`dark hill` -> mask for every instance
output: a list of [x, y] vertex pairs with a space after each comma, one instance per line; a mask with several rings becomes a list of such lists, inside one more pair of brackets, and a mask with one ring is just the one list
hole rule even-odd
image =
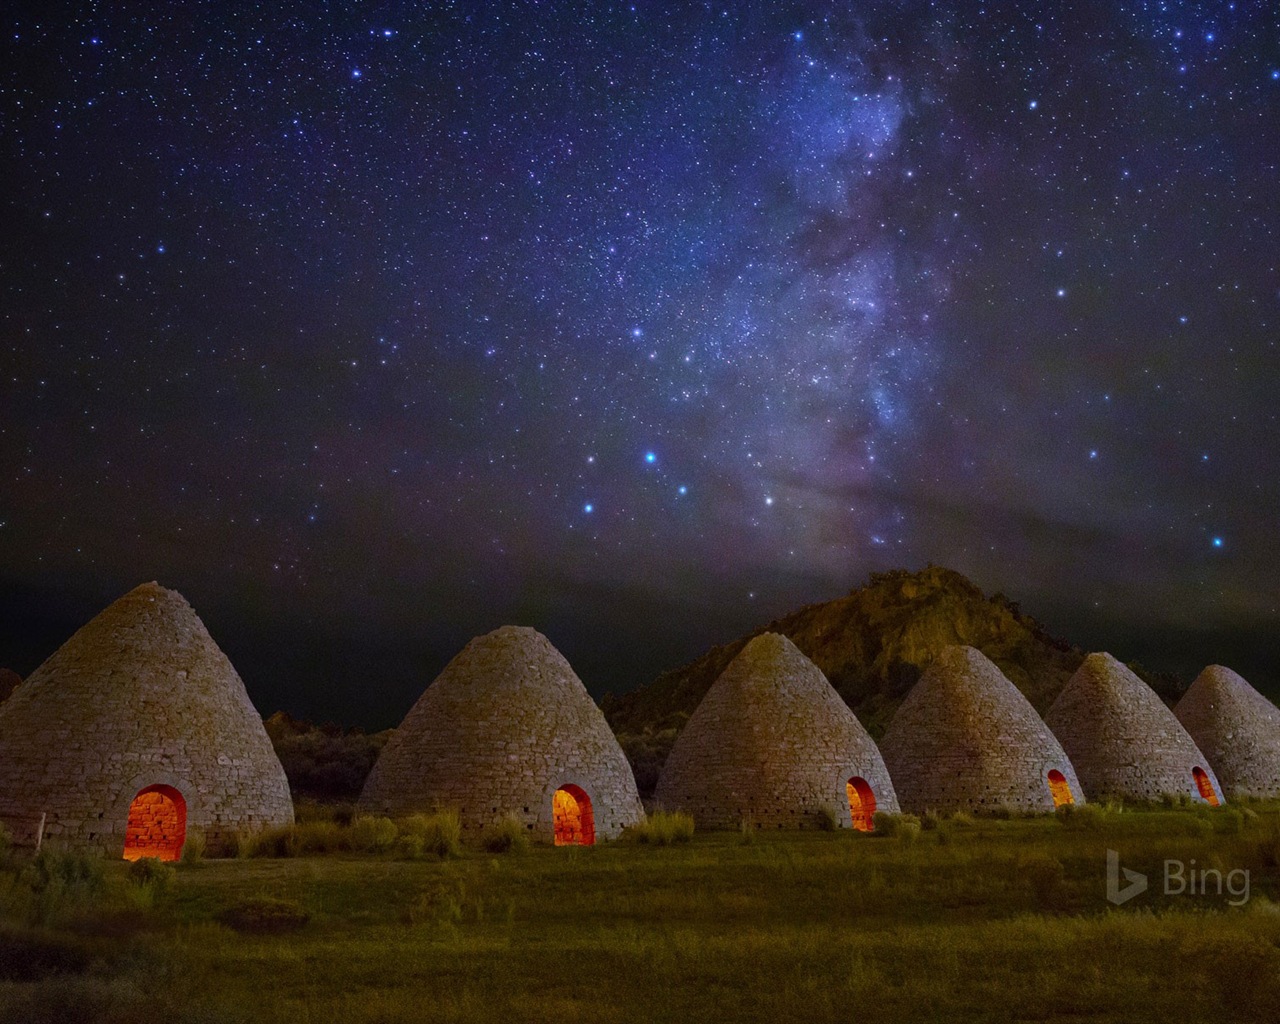
[[22, 677], [12, 670], [5, 668], [0, 668], [0, 702], [5, 701], [22, 682]]
[[[989, 598], [962, 574], [932, 565], [916, 574], [901, 570], [872, 575], [867, 585], [833, 601], [807, 606], [726, 645], [715, 647], [693, 662], [662, 674], [656, 681], [620, 697], [605, 697], [604, 712], [631, 760], [642, 795], [650, 793], [675, 736], [720, 673], [752, 637], [766, 631], [781, 632], [818, 665], [874, 738], [879, 739], [898, 704], [935, 656], [948, 644], [965, 644], [978, 648], [998, 666], [1042, 714], [1083, 660], [1085, 652], [1052, 635], [1000, 593]], [[1168, 700], [1176, 696], [1181, 684], [1166, 677], [1154, 678], [1138, 666], [1131, 666]]]

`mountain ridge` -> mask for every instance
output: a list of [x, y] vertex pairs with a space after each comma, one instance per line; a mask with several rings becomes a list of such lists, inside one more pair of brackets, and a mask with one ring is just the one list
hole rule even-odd
[[[701, 656], [622, 696], [607, 695], [601, 703], [606, 716], [631, 760], [642, 793], [650, 792], [673, 740], [716, 678], [751, 639], [766, 631], [784, 634], [817, 665], [877, 741], [902, 699], [944, 647], [958, 643], [976, 648], [993, 661], [1042, 715], [1087, 655], [1086, 651], [1053, 634], [1000, 592], [989, 596], [959, 572], [932, 564], [916, 572], [901, 569], [872, 574], [866, 584], [837, 599], [806, 605], [731, 642], [713, 647]], [[1155, 675], [1134, 664], [1132, 668], [1170, 704], [1186, 686], [1174, 677]]]

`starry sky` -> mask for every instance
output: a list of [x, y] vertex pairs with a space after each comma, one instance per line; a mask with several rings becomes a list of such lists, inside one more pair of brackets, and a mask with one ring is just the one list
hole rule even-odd
[[390, 726], [467, 638], [510, 621], [538, 626], [562, 649], [594, 694], [623, 691], [799, 605], [841, 595], [879, 569], [944, 564], [1010, 596], [1073, 641], [1184, 674], [1225, 661], [1274, 694], [1280, 687], [1280, 548], [1275, 541], [1280, 495], [1280, 18], [1273, 3], [541, 3], [6, 4], [0, 58], [0, 662], [27, 674], [89, 616], [136, 583], [154, 578], [185, 593], [240, 670], [260, 710]]

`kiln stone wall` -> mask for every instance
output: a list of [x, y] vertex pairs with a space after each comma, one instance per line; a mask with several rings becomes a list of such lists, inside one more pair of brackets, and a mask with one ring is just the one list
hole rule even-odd
[[745, 822], [758, 828], [818, 828], [828, 816], [845, 827], [852, 826], [845, 784], [852, 777], [862, 777], [871, 785], [879, 811], [897, 812], [898, 806], [892, 782], [875, 744], [820, 670], [784, 636], [769, 632], [753, 638], [717, 679], [677, 738], [658, 781], [654, 800], [663, 808], [691, 813], [700, 829], [737, 828]]
[[1280, 796], [1280, 710], [1230, 668], [1214, 665], [1204, 670], [1175, 707], [1175, 715], [1207, 759], [1228, 797], [1247, 797], [1270, 798]]
[[397, 816], [440, 808], [457, 809], [465, 832], [472, 835], [509, 814], [515, 814], [537, 840], [553, 841], [552, 807], [555, 790], [569, 783], [581, 787], [591, 799], [597, 838], [611, 839], [644, 816], [631, 768], [603, 716], [565, 659], [544, 636], [529, 628], [505, 627], [471, 641], [429, 686], [390, 739], [370, 774], [359, 802], [361, 811]]
[[1111, 797], [1153, 801], [1167, 795], [1184, 795], [1203, 802], [1192, 773], [1195, 766], [1206, 770], [1220, 799], [1223, 794], [1209, 762], [1174, 715], [1149, 686], [1108, 653], [1090, 653], [1050, 708], [1045, 719], [1075, 765], [1086, 794], [1092, 801]]
[[904, 700], [879, 745], [903, 809], [909, 812], [1007, 809], [1019, 812], [1047, 812], [1055, 809], [1047, 775], [1055, 769], [1064, 775], [1075, 803], [1084, 802], [1083, 791], [1068, 755], [1026, 699], [989, 659], [971, 647], [951, 646], [944, 649]]
[[40, 667], [0, 707], [0, 819], [19, 843], [34, 843], [42, 812], [46, 815], [45, 840], [121, 855], [130, 803], [142, 788], [163, 783], [178, 789], [187, 803], [187, 830], [202, 830], [215, 853], [233, 843], [237, 833], [292, 822], [293, 810], [287, 782], [261, 721], [233, 667], [181, 595], [152, 583], [130, 591], [86, 625]]

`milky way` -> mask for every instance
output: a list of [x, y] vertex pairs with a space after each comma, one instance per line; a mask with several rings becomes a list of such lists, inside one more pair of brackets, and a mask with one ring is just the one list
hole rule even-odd
[[837, 596], [880, 568], [946, 563], [1014, 596], [1072, 638], [1183, 671], [1232, 659], [1264, 686], [1280, 681], [1261, 650], [1280, 622], [1277, 449], [1280, 30], [1271, 4], [921, 4], [701, 6], [534, 3], [347, 6], [22, 5], [6, 14], [0, 86], [6, 233], [0, 248], [0, 579], [4, 584], [0, 661], [29, 672], [86, 614], [153, 576], [191, 598], [266, 707], [386, 725], [468, 636], [511, 620], [544, 628], [596, 692], [627, 687], [800, 603]]

